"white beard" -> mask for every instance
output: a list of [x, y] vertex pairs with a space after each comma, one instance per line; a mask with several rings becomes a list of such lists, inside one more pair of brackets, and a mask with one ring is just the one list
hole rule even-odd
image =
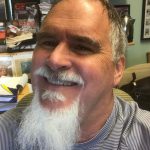
[[70, 150], [73, 148], [72, 147], [79, 138], [80, 129], [79, 128], [79, 123], [78, 110], [79, 100], [74, 100], [74, 102], [70, 107], [49, 111], [45, 109], [40, 105], [39, 100], [39, 93], [40, 92], [36, 91], [31, 105], [26, 109], [23, 115], [23, 119], [20, 126], [18, 133], [17, 140], [19, 146], [21, 150]]

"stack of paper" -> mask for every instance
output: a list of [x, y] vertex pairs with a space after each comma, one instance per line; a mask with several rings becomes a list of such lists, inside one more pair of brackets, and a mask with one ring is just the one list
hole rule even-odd
[[6, 39], [6, 43], [7, 47], [11, 48], [15, 47], [21, 43], [22, 41], [30, 39], [33, 39], [33, 33], [29, 32], [25, 33], [23, 33], [20, 35], [13, 37], [7, 37]]
[[11, 108], [14, 108], [17, 104], [18, 99], [18, 95], [22, 90], [24, 86], [25, 86], [28, 81], [28, 75], [26, 74], [21, 75], [23, 76], [17, 77], [10, 77], [4, 76], [0, 77], [0, 112], [3, 111], [5, 111]]

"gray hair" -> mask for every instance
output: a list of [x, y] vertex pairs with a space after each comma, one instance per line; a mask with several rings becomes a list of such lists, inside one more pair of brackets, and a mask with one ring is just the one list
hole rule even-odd
[[111, 28], [110, 33], [109, 37], [110, 35], [110, 41], [112, 45], [112, 50], [113, 60], [116, 64], [117, 63], [120, 57], [125, 56], [125, 52], [127, 48], [127, 39], [125, 31], [123, 29], [123, 25], [119, 16], [116, 10], [108, 0], [99, 0], [106, 9], [106, 10], [108, 13], [108, 18], [110, 22]]
[[[120, 57], [125, 56], [125, 52], [127, 48], [127, 39], [125, 31], [123, 29], [123, 25], [119, 16], [116, 10], [113, 6], [109, 1], [110, 0], [99, 0], [104, 7], [104, 8], [107, 12], [108, 13], [108, 17], [110, 24], [111, 29], [110, 30], [110, 36], [109, 34], [111, 44], [112, 46], [112, 60], [115, 62], [113, 63], [117, 63], [120, 58]], [[56, 5], [57, 3], [61, 1], [62, 0], [53, 0], [52, 3], [53, 1], [53, 5], [52, 7]]]

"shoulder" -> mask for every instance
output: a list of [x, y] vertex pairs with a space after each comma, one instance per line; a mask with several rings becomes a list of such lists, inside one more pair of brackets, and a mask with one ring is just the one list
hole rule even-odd
[[137, 108], [135, 112], [135, 115], [133, 119], [132, 128], [130, 128], [134, 131], [131, 132], [131, 137], [136, 135], [138, 139], [139, 137], [140, 139], [138, 140], [144, 141], [141, 143], [146, 143], [148, 144], [149, 142], [149, 148], [150, 146], [150, 112], [148, 111]]
[[127, 102], [119, 98], [117, 98], [117, 104], [119, 109], [118, 113], [120, 117], [123, 121], [124, 122], [129, 122], [125, 125], [129, 125], [127, 126], [132, 127], [134, 128], [136, 124], [139, 128], [143, 128], [144, 127], [149, 129], [150, 131], [150, 112], [139, 108], [138, 104], [137, 103], [133, 101]]
[[[135, 112], [135, 114], [133, 118], [133, 121], [131, 122], [131, 126], [129, 127], [128, 132], [126, 136], [126, 140], [131, 149], [133, 144], [134, 146], [136, 150], [140, 149], [149, 150], [150, 146], [150, 120], [149, 122], [150, 118], [150, 112], [137, 108]], [[137, 143], [134, 145], [135, 141]]]
[[30, 103], [33, 95], [32, 94], [28, 94], [30, 95], [25, 96], [17, 105], [15, 109], [10, 110], [0, 115], [0, 135], [4, 129], [11, 130], [11, 128], [12, 128], [17, 124], [20, 122], [22, 113], [27, 106], [29, 106]]
[[7, 150], [5, 149], [10, 150], [12, 146], [13, 147], [14, 147], [14, 143], [13, 139], [15, 139], [15, 136], [18, 124], [18, 112], [14, 111], [16, 110], [13, 110], [6, 112], [0, 115], [0, 149]]
[[30, 94], [26, 96], [18, 103], [16, 108], [6, 112], [2, 114], [0, 114], [0, 150], [10, 150], [15, 149], [15, 138], [17, 134], [17, 130], [21, 120], [22, 113], [24, 110], [30, 103], [33, 95], [31, 94]]
[[144, 110], [140, 108], [139, 108], [138, 104], [134, 101], [127, 102], [119, 98], [117, 98], [117, 102], [119, 107], [119, 112], [120, 110], [119, 115], [120, 113], [124, 121], [127, 120], [132, 120], [130, 121], [134, 124], [131, 125], [138, 124], [140, 126], [150, 127], [150, 111]]
[[19, 120], [20, 112], [15, 110], [16, 109], [12, 109], [12, 110], [6, 112], [0, 115], [0, 134], [5, 130], [9, 131], [10, 129], [11, 131], [11, 127], [12, 128], [17, 124]]
[[120, 111], [119, 114], [121, 114], [122, 119], [123, 123], [123, 129], [122, 140], [124, 144], [125, 145], [133, 150], [142, 150], [140, 149], [148, 150], [150, 146], [150, 112], [145, 110], [140, 109], [137, 104], [137, 103], [133, 101], [133, 102], [128, 103], [120, 99], [117, 99], [119, 104], [120, 109], [118, 110]]

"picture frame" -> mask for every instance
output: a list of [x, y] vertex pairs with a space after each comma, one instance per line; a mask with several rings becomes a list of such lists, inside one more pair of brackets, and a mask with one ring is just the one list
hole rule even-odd
[[12, 56], [8, 54], [2, 54], [4, 53], [0, 54], [0, 77], [3, 76], [13, 76], [13, 60]]
[[0, 54], [0, 76], [5, 74], [3, 74], [3, 72], [2, 72], [5, 68], [5, 73], [7, 70], [7, 74], [4, 75], [7, 76], [21, 76], [25, 73], [28, 74], [28, 78], [30, 79], [31, 78], [31, 74], [30, 70], [31, 72], [32, 59], [33, 51], [28, 52], [24, 51], [26, 52], [22, 52], [8, 53]]
[[150, 40], [150, 0], [143, 0], [142, 15], [141, 30], [141, 40]]
[[130, 4], [126, 4], [124, 5], [114, 5], [115, 8], [121, 18], [122, 18], [127, 15], [128, 16], [130, 16]]
[[15, 53], [13, 56], [14, 70], [13, 74], [15, 75], [13, 76], [20, 76], [25, 73], [28, 74], [28, 77], [30, 80], [31, 76], [30, 70], [31, 72], [32, 58], [33, 53], [32, 51], [30, 52], [23, 52]]

